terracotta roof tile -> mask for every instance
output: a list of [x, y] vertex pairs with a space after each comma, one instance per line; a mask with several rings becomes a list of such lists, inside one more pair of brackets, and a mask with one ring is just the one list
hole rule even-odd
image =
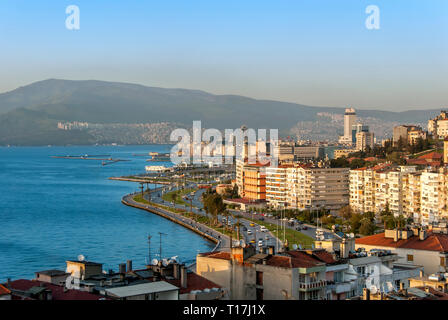
[[99, 300], [102, 296], [83, 291], [77, 290], [68, 290], [64, 293], [64, 287], [56, 285], [35, 280], [19, 279], [10, 283], [10, 287], [12, 290], [27, 291], [34, 287], [38, 287], [42, 284], [44, 286], [48, 289], [52, 291], [53, 300]]
[[0, 284], [0, 296], [3, 295], [7, 295], [11, 293], [11, 291], [4, 286]]
[[180, 288], [180, 294], [183, 294], [188, 293], [195, 290], [200, 290], [216, 288], [222, 288], [219, 285], [195, 273], [188, 273], [187, 276], [187, 288], [182, 288], [181, 285], [181, 281], [182, 280], [178, 279], [173, 280], [165, 279], [165, 281], [179, 288]]
[[419, 240], [419, 237], [413, 236], [406, 240], [400, 240], [396, 242], [391, 238], [385, 238], [384, 233], [382, 233], [357, 239], [356, 240], [356, 244], [361, 245], [379, 246], [383, 247], [402, 248], [406, 248], [411, 249], [433, 251], [444, 252], [448, 252], [448, 235], [440, 234], [435, 234], [429, 231], [426, 240]]

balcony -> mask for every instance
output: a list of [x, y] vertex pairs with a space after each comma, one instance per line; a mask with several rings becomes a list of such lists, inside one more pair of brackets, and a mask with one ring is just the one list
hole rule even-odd
[[317, 290], [322, 288], [326, 286], [327, 285], [327, 281], [325, 280], [318, 280], [320, 281], [312, 282], [299, 282], [299, 290], [309, 291], [313, 290]]

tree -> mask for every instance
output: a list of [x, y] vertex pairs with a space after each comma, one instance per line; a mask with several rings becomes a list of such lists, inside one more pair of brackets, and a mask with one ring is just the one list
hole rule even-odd
[[359, 228], [359, 233], [361, 233], [363, 235], [370, 235], [374, 234], [375, 229], [375, 225], [370, 219], [366, 218], [364, 218], [363, 220], [362, 218], [361, 224]]
[[349, 220], [352, 216], [353, 212], [350, 206], [351, 205], [349, 205], [344, 207], [340, 209], [339, 208], [337, 215], [341, 217], [345, 220]]
[[216, 224], [219, 213], [220, 214], [226, 211], [226, 205], [225, 205], [221, 196], [215, 193], [210, 193], [204, 198], [203, 202], [205, 211], [213, 216]]

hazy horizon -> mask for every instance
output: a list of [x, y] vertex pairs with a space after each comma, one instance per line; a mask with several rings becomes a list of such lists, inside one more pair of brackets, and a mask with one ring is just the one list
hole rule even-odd
[[[76, 0], [30, 2], [25, 0], [3, 0], [0, 4], [0, 32], [3, 48], [0, 54], [0, 92], [4, 93], [29, 84], [47, 79], [88, 80], [134, 83], [154, 87], [201, 90], [214, 94], [239, 95], [256, 99], [282, 101], [312, 106], [344, 107], [351, 106], [360, 110], [366, 109], [396, 111], [442, 108], [447, 105], [448, 81], [446, 77], [448, 70], [448, 2], [444, 0], [425, 2], [417, 0], [335, 1], [329, 0], [303, 1], [238, 1], [214, 2], [198, 0], [185, 3], [179, 0], [161, 2], [133, 0], [122, 2]], [[380, 8], [380, 30], [369, 30], [365, 27], [366, 7], [372, 4]], [[66, 7], [75, 3], [80, 9], [80, 30], [66, 30]]]

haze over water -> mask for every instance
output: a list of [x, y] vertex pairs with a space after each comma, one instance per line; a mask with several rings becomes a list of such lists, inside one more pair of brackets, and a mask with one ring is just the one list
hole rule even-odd
[[[0, 148], [0, 280], [34, 277], [34, 272], [52, 268], [65, 270], [65, 260], [76, 259], [79, 254], [85, 255], [88, 260], [104, 263], [103, 269], [118, 269], [118, 264], [129, 259], [133, 260], [134, 268], [144, 267], [148, 256], [147, 234], [153, 235], [151, 249], [153, 258], [157, 257], [159, 250], [159, 231], [167, 234], [163, 239], [163, 257], [170, 257], [177, 255], [182, 262], [192, 262], [198, 252], [210, 251], [215, 245], [194, 233], [161, 217], [123, 205], [121, 199], [123, 195], [138, 190], [138, 184], [108, 180], [112, 176], [130, 175], [144, 172], [145, 160], [149, 157], [138, 157], [132, 155], [153, 152], [169, 152], [170, 146], [152, 145], [150, 146], [113, 146]], [[128, 159], [133, 161], [102, 166], [101, 161], [54, 159], [51, 155], [109, 155], [113, 158]], [[164, 163], [150, 163], [157, 165]]]

